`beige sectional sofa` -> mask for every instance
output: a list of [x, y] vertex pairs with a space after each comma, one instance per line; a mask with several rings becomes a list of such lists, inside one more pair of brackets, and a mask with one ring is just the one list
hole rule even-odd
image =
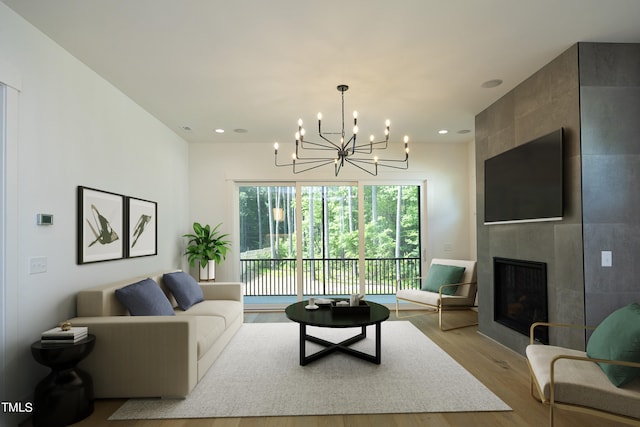
[[183, 397], [188, 395], [207, 371], [243, 323], [243, 291], [241, 283], [214, 283], [200, 284], [205, 299], [185, 311], [179, 308], [173, 296], [163, 282], [163, 272], [150, 276], [160, 287], [174, 308], [175, 315], [147, 316], [131, 316], [115, 295], [117, 290], [147, 277], [134, 278], [81, 291], [77, 296], [77, 317], [70, 320], [74, 326], [87, 326], [90, 333], [96, 336], [95, 350], [78, 366], [92, 374], [95, 398], [134, 397]]

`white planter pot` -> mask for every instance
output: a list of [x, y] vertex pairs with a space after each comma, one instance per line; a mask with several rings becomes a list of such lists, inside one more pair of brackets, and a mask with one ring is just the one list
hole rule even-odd
[[203, 268], [204, 267], [200, 267], [200, 273], [199, 277], [200, 281], [211, 281], [215, 280], [215, 262], [214, 260], [210, 260], [207, 265]]

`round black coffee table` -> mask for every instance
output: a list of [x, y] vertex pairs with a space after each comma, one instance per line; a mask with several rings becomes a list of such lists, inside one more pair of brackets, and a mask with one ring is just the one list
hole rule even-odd
[[31, 345], [32, 355], [37, 362], [52, 369], [50, 374], [37, 384], [34, 395], [34, 407], [33, 422], [34, 426], [45, 426], [49, 427], [70, 425], [87, 417], [94, 411], [93, 382], [91, 376], [86, 372], [76, 367], [79, 362], [89, 355], [95, 345], [95, 336], [90, 334], [85, 338], [73, 344], [43, 344], [40, 340]]
[[[367, 301], [369, 308], [368, 312], [364, 313], [356, 311], [350, 312], [346, 310], [339, 314], [328, 306], [321, 306], [315, 310], [307, 310], [308, 301], [302, 301], [290, 305], [285, 309], [286, 317], [300, 325], [299, 343], [300, 353], [300, 365], [305, 365], [337, 351], [377, 364], [381, 364], [381, 323], [389, 318], [389, 309], [382, 305]], [[332, 328], [342, 328], [361, 327], [361, 333], [339, 343], [334, 343], [306, 334], [306, 326], [312, 326]], [[375, 325], [376, 329], [375, 348], [375, 356], [348, 347], [366, 337], [366, 327], [370, 325]], [[312, 355], [306, 356], [306, 341], [314, 342], [326, 347]]]

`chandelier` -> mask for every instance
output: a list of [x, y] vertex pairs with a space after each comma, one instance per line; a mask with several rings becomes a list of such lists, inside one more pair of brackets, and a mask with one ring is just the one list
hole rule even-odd
[[[404, 136], [404, 158], [398, 159], [383, 159], [373, 155], [375, 151], [389, 148], [390, 120], [386, 120], [383, 140], [376, 141], [374, 135], [370, 136], [368, 142], [361, 143], [357, 137], [359, 131], [357, 123], [358, 115], [356, 110], [353, 114], [353, 127], [352, 134], [347, 140], [345, 130], [344, 94], [348, 89], [347, 85], [342, 84], [337, 86], [337, 90], [341, 93], [342, 103], [342, 127], [340, 132], [324, 132], [322, 128], [322, 114], [318, 113], [317, 117], [318, 123], [318, 136], [320, 140], [314, 142], [306, 139], [302, 119], [298, 119], [298, 130], [295, 135], [295, 151], [292, 155], [291, 163], [278, 164], [278, 155], [279, 143], [274, 143], [275, 155], [275, 165], [279, 167], [291, 166], [294, 174], [311, 170], [334, 163], [336, 177], [344, 165], [348, 163], [372, 175], [376, 176], [378, 172], [378, 167], [384, 167], [398, 169], [407, 169], [409, 155], [408, 136]], [[333, 153], [323, 156], [319, 154], [315, 155], [309, 154], [313, 151], [329, 151]]]

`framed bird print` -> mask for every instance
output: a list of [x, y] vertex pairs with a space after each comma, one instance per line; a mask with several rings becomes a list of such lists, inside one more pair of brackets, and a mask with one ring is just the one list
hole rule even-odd
[[124, 225], [125, 221], [125, 196], [91, 188], [78, 186], [77, 194], [77, 263], [80, 264], [121, 259], [125, 257], [125, 244], [126, 238]]
[[157, 203], [152, 201], [145, 200], [132, 197], [126, 197], [126, 212], [128, 232], [127, 249], [127, 257], [136, 257], [157, 255]]

